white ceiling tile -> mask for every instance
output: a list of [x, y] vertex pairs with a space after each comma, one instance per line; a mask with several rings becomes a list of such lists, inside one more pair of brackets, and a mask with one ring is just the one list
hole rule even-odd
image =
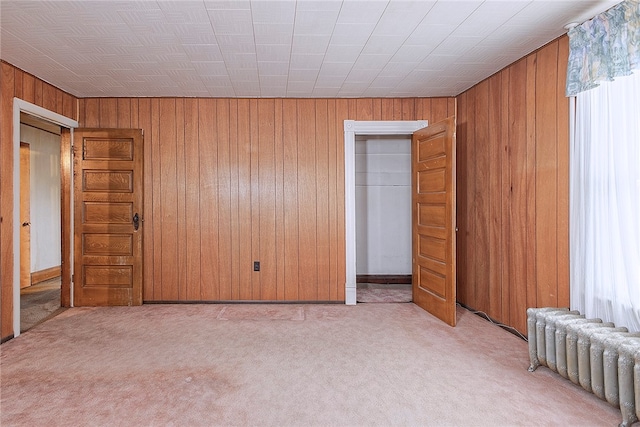
[[422, 96], [455, 95], [563, 33], [562, 26], [568, 22], [588, 19], [614, 5], [617, 0], [520, 0], [516, 1], [480, 0], [415, 0], [227, 0], [85, 1], [1, 0], [0, 58], [77, 96], [234, 96], [245, 97], [276, 96], [346, 96]]
[[354, 62], [360, 54], [364, 46], [358, 45], [337, 45], [331, 44], [327, 49], [326, 53], [324, 57], [324, 61], [329, 62]]
[[252, 17], [254, 23], [285, 24], [292, 24], [294, 21], [296, 9], [296, 2], [292, 1], [267, 1], [255, 0], [251, 2]]

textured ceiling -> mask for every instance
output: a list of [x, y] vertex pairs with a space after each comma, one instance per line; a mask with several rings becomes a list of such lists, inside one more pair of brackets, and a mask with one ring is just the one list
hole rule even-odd
[[196, 97], [391, 97], [454, 96], [565, 32], [564, 26], [571, 22], [582, 22], [616, 4], [619, 0], [483, 1], [325, 0], [137, 1], [66, 1], [0, 0], [1, 37], [0, 58], [78, 97], [179, 96]]

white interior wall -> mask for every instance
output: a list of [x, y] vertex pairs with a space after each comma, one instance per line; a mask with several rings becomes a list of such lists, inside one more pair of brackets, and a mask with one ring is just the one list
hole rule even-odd
[[61, 253], [60, 249], [61, 231], [60, 144], [60, 136], [52, 133], [23, 124], [20, 125], [21, 141], [30, 143], [30, 176], [31, 182], [30, 211], [31, 233], [31, 272], [36, 272], [61, 265]]
[[411, 140], [403, 137], [391, 138], [357, 137], [355, 147], [355, 164], [356, 244], [356, 275], [380, 275], [384, 274], [407, 275], [412, 273], [411, 251]]

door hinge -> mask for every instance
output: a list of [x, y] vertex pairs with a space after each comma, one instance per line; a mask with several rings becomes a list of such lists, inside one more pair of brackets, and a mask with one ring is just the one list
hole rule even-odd
[[72, 274], [71, 277], [71, 283], [74, 283], [74, 274]]

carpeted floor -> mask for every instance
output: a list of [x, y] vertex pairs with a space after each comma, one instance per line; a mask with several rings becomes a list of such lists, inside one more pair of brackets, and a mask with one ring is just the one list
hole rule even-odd
[[358, 283], [356, 291], [356, 301], [359, 303], [408, 303], [412, 301], [412, 284], [385, 284], [363, 283]]
[[457, 328], [450, 328], [413, 304], [389, 304], [327, 305], [145, 305], [140, 307], [72, 308], [0, 346], [0, 378], [2, 384], [0, 426], [72, 425], [77, 426], [384, 426], [613, 426], [621, 421], [620, 411], [544, 367], [530, 374], [526, 342], [459, 307]]
[[61, 281], [58, 277], [21, 289], [20, 304], [20, 327], [21, 333], [26, 331], [38, 324], [54, 316], [64, 310], [60, 304], [60, 293]]

